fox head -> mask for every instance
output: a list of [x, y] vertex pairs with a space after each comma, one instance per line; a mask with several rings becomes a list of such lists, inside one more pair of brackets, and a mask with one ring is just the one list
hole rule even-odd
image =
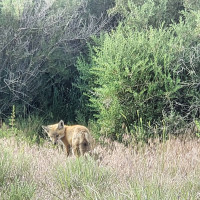
[[65, 129], [64, 122], [62, 119], [59, 123], [51, 125], [46, 126], [42, 126], [42, 127], [46, 133], [47, 133], [54, 145], [56, 145], [58, 143], [58, 139], [59, 140], [65, 136]]

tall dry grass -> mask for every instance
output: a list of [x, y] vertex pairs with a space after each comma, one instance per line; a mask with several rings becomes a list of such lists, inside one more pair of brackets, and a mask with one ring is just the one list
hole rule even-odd
[[[77, 159], [72, 156], [67, 158], [65, 153], [51, 146], [47, 143], [42, 146], [32, 145], [22, 141], [17, 141], [13, 138], [7, 139], [0, 139], [0, 150], [1, 154], [0, 161], [0, 174], [4, 172], [4, 178], [1, 178], [0, 192], [3, 189], [4, 193], [0, 193], [0, 199], [40, 199], [44, 200], [65, 199], [100, 199], [139, 199], [167, 199], [200, 199], [200, 141], [196, 139], [185, 140], [175, 139], [168, 140], [164, 143], [156, 142], [136, 148], [127, 148], [122, 144], [115, 142], [105, 142], [104, 145], [97, 145], [94, 150], [92, 157], [82, 158]], [[17, 194], [13, 197], [8, 195], [10, 191]], [[25, 189], [17, 192], [17, 187]], [[5, 158], [8, 153], [10, 155]]]

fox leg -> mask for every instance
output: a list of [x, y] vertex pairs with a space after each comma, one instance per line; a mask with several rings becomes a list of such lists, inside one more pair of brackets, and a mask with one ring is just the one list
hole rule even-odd
[[61, 140], [64, 144], [66, 148], [67, 157], [68, 155], [69, 157], [70, 150], [70, 146], [66, 139], [65, 138], [61, 138]]
[[83, 142], [79, 145], [80, 150], [80, 154], [83, 156], [89, 149], [89, 145], [88, 142], [85, 141]]
[[80, 155], [79, 146], [78, 145], [74, 145], [72, 148], [73, 150], [73, 154], [77, 157], [81, 156]]
[[77, 137], [73, 137], [72, 140], [72, 146], [73, 154], [77, 157], [81, 156], [80, 155], [79, 144], [79, 138]]
[[66, 149], [67, 156], [69, 156], [70, 150], [70, 146], [68, 145], [67, 144]]

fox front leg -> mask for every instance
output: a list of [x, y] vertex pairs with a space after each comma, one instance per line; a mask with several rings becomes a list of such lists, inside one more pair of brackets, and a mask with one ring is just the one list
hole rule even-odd
[[70, 153], [70, 146], [68, 142], [64, 136], [62, 139], [61, 137], [61, 140], [65, 146], [66, 147], [66, 151], [68, 157]]
[[66, 147], [67, 158], [69, 156], [70, 152], [70, 146], [68, 144]]

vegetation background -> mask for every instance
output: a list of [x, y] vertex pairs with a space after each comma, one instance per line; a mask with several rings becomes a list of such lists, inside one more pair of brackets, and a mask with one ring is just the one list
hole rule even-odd
[[[180, 1], [164, 0], [142, 0], [136, 1], [132, 0], [95, 0], [79, 1], [75, 0], [69, 1], [62, 0], [54, 1], [39, 0], [35, 1], [27, 0], [3, 0], [0, 4], [0, 118], [7, 122], [15, 105], [15, 122], [20, 129], [26, 128], [31, 121], [37, 128], [43, 123], [47, 124], [63, 119], [67, 124], [78, 123], [90, 126], [97, 138], [103, 135], [122, 141], [123, 135], [128, 134], [138, 140], [146, 140], [151, 136], [160, 135], [171, 133], [178, 134], [183, 133], [185, 129], [192, 128], [199, 117], [200, 73], [199, 45], [200, 33], [200, 4], [198, 0], [184, 0]], [[35, 135], [41, 134], [39, 129], [35, 129]]]

